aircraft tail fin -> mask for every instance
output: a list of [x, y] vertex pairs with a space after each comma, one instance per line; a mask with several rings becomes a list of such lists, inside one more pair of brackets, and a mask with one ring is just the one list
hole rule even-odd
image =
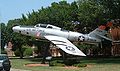
[[[108, 33], [107, 32], [113, 24], [111, 20], [110, 22], [109, 22], [106, 24], [100, 26], [93, 31], [88, 34], [89, 36], [98, 38], [103, 38], [103, 36], [104, 36]], [[102, 36], [102, 37], [101, 37], [101, 36]]]

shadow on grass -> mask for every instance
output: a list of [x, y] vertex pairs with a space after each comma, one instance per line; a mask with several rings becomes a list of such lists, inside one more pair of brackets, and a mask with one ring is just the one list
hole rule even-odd
[[120, 57], [85, 57], [87, 58], [83, 58], [79, 61], [82, 63], [90, 63], [103, 64], [120, 64]]
[[11, 61], [12, 60], [17, 59], [26, 60], [32, 62], [41, 62], [42, 60], [42, 58], [37, 58], [29, 57], [25, 57], [21, 59], [20, 57], [9, 57]]
[[[120, 57], [83, 57], [85, 58], [81, 58], [77, 59], [78, 62], [76, 63], [80, 63], [91, 64], [120, 64]], [[27, 57], [29, 58], [23, 58], [24, 60], [28, 60], [28, 61], [37, 63], [37, 62], [41, 63], [43, 58], [42, 57], [40, 58], [31, 58]], [[58, 63], [64, 63], [62, 59], [63, 58], [53, 58], [52, 61], [56, 61], [57, 59]], [[16, 59], [21, 59], [18, 57], [10, 57], [10, 59], [13, 59], [11, 60]], [[70, 62], [69, 60], [68, 62]], [[71, 62], [72, 62], [72, 61], [71, 60]]]

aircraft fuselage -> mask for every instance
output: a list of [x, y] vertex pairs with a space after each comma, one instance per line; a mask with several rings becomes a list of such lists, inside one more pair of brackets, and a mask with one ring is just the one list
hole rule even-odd
[[35, 27], [28, 27], [16, 26], [14, 27], [13, 28], [14, 32], [21, 33], [21, 34], [31, 36], [42, 39], [46, 39], [43, 37], [46, 35], [50, 35], [62, 37], [66, 38], [71, 41], [77, 41], [84, 42], [88, 42], [91, 43], [89, 42], [94, 43], [98, 43], [102, 41], [96, 38], [88, 36], [90, 35], [85, 35], [77, 32], [67, 31], [67, 30], [53, 29], [49, 28]]

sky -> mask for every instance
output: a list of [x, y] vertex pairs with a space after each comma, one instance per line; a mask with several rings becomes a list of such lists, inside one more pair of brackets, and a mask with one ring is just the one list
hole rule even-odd
[[[50, 3], [62, 1], [60, 0], [1, 0], [0, 3], [0, 23], [5, 23], [6, 24], [9, 20], [18, 19], [16, 18], [21, 18], [23, 13], [24, 14], [26, 15], [28, 12], [32, 12], [32, 10], [38, 11], [36, 10], [40, 9], [43, 5], [44, 8], [49, 6], [52, 4]], [[76, 0], [65, 0], [69, 3], [70, 3]]]

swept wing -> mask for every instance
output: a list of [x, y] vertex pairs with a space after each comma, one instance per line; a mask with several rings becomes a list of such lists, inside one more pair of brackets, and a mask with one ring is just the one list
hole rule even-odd
[[81, 51], [67, 39], [63, 37], [55, 36], [54, 36], [49, 35], [44, 37], [47, 39], [56, 45], [56, 46], [64, 51], [69, 54], [81, 56], [87, 56]]

